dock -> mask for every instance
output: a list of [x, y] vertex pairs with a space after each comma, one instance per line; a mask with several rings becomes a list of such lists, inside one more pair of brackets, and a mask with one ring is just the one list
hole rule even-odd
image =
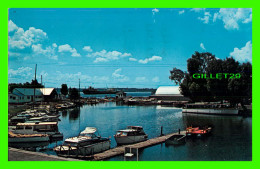
[[[165, 135], [150, 139], [146, 141], [134, 144], [121, 146], [114, 148], [108, 150], [101, 153], [100, 153], [93, 155], [92, 159], [90, 160], [95, 161], [101, 161], [105, 159], [120, 155], [124, 154], [124, 152], [126, 147], [131, 148], [136, 148], [140, 149], [148, 147], [159, 144], [164, 142], [170, 137], [174, 135], [179, 134], [178, 132], [174, 133], [173, 133]], [[186, 134], [186, 131], [181, 131], [180, 134]]]
[[50, 155], [38, 152], [35, 152], [29, 151], [13, 148], [8, 147], [8, 161], [81, 161], [81, 160], [70, 158], [59, 157], [54, 155]]

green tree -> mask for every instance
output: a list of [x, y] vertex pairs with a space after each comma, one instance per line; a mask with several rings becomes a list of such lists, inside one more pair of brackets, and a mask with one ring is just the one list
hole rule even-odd
[[[170, 73], [171, 73], [170, 79], [175, 81], [175, 83], [180, 85], [181, 94], [188, 97], [194, 101], [217, 101], [228, 100], [232, 105], [248, 103], [252, 100], [252, 67], [251, 63], [247, 63], [239, 64], [234, 58], [230, 57], [223, 60], [217, 58], [210, 53], [203, 53], [195, 52], [192, 57], [187, 60], [187, 68], [188, 72], [183, 76], [185, 77], [179, 75], [183, 72], [175, 67]], [[234, 74], [239, 73], [241, 76], [241, 78], [223, 78], [219, 79], [213, 78], [200, 78], [196, 79], [192, 77], [194, 73], [205, 74], [209, 77], [210, 74], [223, 73], [232, 73]]]
[[80, 97], [78, 89], [74, 88], [71, 88], [69, 94], [70, 101], [71, 100], [75, 101], [79, 99]]
[[169, 79], [173, 80], [174, 81], [176, 85], [180, 85], [185, 76], [185, 72], [184, 72], [181, 70], [176, 68], [172, 68], [174, 69], [170, 71], [170, 74]]
[[8, 86], [9, 92], [12, 92], [14, 88], [41, 88], [45, 87], [41, 84], [37, 82], [39, 81], [35, 80], [31, 80], [33, 81], [31, 83], [27, 82], [23, 83], [24, 84], [20, 83], [10, 83]]
[[67, 94], [68, 96], [68, 89], [67, 84], [62, 84], [61, 87], [61, 93], [66, 96]]

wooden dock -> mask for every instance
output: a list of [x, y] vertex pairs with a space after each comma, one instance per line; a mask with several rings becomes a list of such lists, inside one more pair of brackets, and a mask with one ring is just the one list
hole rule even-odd
[[[116, 156], [124, 154], [125, 148], [127, 147], [132, 148], [136, 148], [140, 149], [148, 147], [165, 142], [168, 138], [174, 135], [179, 134], [177, 131], [176, 133], [166, 134], [168, 135], [161, 136], [154, 138], [150, 139], [146, 141], [134, 144], [121, 146], [110, 149], [101, 153], [100, 153], [93, 155], [91, 160], [94, 161], [99, 161]], [[181, 131], [181, 134], [186, 134], [186, 131]]]

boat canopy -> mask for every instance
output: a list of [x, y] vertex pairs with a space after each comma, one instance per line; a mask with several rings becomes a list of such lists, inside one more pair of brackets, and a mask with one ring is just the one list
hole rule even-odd
[[92, 127], [86, 127], [85, 130], [84, 130], [79, 134], [92, 134], [96, 132], [98, 130], [96, 128]]
[[136, 132], [138, 130], [134, 129], [126, 129], [122, 130], [118, 130], [117, 132]]

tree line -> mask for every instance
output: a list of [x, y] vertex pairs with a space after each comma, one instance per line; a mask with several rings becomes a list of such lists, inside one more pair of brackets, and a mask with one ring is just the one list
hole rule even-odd
[[[252, 64], [248, 62], [246, 63], [240, 63], [233, 58], [232, 57], [228, 57], [222, 60], [222, 59], [217, 58], [212, 54], [208, 52], [203, 53], [195, 52], [187, 61], [187, 71], [183, 71], [175, 67], [170, 72], [169, 78], [175, 82], [175, 84], [180, 86], [180, 91], [182, 95], [189, 98], [193, 101], [220, 101], [227, 100], [233, 106], [239, 103], [242, 105], [252, 103]], [[224, 73], [235, 74], [240, 74], [240, 78], [193, 78], [195, 73], [207, 75], [205, 76], [210, 77], [210, 74]]]

